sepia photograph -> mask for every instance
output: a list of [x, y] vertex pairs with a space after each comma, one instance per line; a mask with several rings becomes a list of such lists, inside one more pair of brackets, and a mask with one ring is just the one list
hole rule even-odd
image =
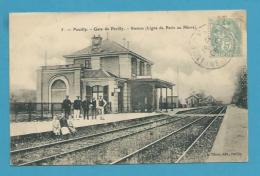
[[203, 10], [196, 11], [91, 12], [69, 13], [9, 13], [9, 20], [10, 120], [10, 165], [17, 166], [126, 164], [193, 163], [232, 162], [248, 162], [247, 55], [247, 27], [246, 10]]

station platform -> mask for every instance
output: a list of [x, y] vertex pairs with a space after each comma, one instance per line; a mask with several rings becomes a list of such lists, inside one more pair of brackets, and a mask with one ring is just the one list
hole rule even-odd
[[[104, 120], [101, 120], [99, 115], [98, 117], [97, 115], [97, 119], [91, 119], [91, 117], [90, 116], [90, 120], [85, 120], [81, 118], [78, 120], [74, 120], [74, 124], [76, 128], [79, 127], [94, 125], [106, 123], [132, 119], [145, 117], [150, 116], [156, 115], [159, 113], [120, 113], [118, 114], [106, 114], [102, 116]], [[52, 121], [44, 121], [38, 122], [40, 121], [32, 122], [23, 122], [11, 123], [10, 126], [10, 136], [17, 136], [35, 133], [40, 133], [45, 132], [52, 131]]]
[[[189, 110], [195, 108], [176, 108], [172, 110], [168, 110], [168, 112], [162, 112], [142, 113], [128, 113], [108, 114], [104, 114], [103, 117], [104, 120], [101, 120], [98, 115], [97, 119], [93, 120], [92, 120], [90, 116], [90, 120], [78, 119], [80, 120], [74, 120], [74, 124], [76, 128], [79, 127], [102, 124], [106, 123], [135, 119], [140, 118], [157, 115], [162, 114], [166, 114], [173, 115], [180, 111], [184, 111]], [[24, 135], [37, 133], [41, 133], [45, 132], [52, 131], [52, 121], [34, 121], [32, 122], [11, 122], [10, 125], [10, 135], [11, 137]]]
[[247, 162], [248, 160], [248, 113], [247, 109], [245, 109], [239, 108], [234, 105], [228, 105], [227, 110], [214, 143], [212, 149], [208, 158], [206, 162]]
[[[90, 116], [90, 120], [78, 119], [80, 120], [74, 120], [74, 124], [76, 128], [79, 127], [102, 124], [107, 123], [120, 121], [134, 119], [140, 118], [157, 115], [167, 113], [165, 112], [153, 112], [151, 113], [126, 113], [110, 114], [106, 114], [102, 116], [104, 120], [101, 120], [98, 115], [97, 119], [93, 120], [92, 120]], [[34, 121], [32, 122], [11, 122], [10, 125], [10, 135], [11, 137], [30, 134], [37, 133], [41, 133], [45, 132], [52, 131], [52, 121]], [[168, 110], [167, 114], [172, 115], [180, 111], [185, 111], [193, 108], [178, 108], [172, 110], [174, 111]]]

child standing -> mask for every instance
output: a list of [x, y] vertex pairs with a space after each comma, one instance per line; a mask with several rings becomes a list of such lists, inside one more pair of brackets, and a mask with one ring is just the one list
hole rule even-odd
[[68, 125], [68, 127], [71, 133], [74, 134], [76, 133], [76, 129], [74, 125], [73, 120], [71, 116], [70, 115], [68, 121], [67, 119]]
[[57, 115], [56, 114], [53, 118], [52, 124], [52, 128], [53, 132], [56, 136], [59, 136], [61, 133], [61, 129], [60, 122]]

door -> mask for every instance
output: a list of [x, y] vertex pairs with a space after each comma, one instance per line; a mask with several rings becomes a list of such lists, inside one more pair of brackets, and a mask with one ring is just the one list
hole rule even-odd
[[66, 92], [66, 90], [67, 88], [64, 82], [65, 81], [60, 80], [56, 80], [56, 82], [55, 80], [51, 86], [51, 102], [54, 103], [62, 103], [62, 102], [64, 99], [66, 95], [67, 90]]

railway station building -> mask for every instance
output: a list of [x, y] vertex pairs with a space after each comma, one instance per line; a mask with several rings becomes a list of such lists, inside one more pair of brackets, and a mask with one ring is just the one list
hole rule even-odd
[[72, 102], [78, 95], [82, 99], [95, 97], [97, 99], [101, 96], [107, 101], [111, 112], [115, 113], [120, 112], [132, 112], [155, 111], [160, 109], [163, 99], [162, 91], [164, 91], [165, 96], [172, 96], [174, 84], [160, 79], [156, 79], [152, 77], [152, 68], [154, 63], [148, 59], [131, 50], [127, 47], [123, 46], [118, 43], [108, 39], [103, 40], [101, 36], [92, 36], [92, 45], [70, 54], [63, 55], [67, 65], [41, 66], [37, 71], [37, 102], [52, 103], [61, 103], [67, 94]]
[[217, 104], [217, 103], [216, 99], [212, 96], [211, 95], [204, 97], [203, 97], [198, 94], [194, 94], [186, 98], [186, 102], [188, 107], [192, 107], [205, 106], [212, 106]]

